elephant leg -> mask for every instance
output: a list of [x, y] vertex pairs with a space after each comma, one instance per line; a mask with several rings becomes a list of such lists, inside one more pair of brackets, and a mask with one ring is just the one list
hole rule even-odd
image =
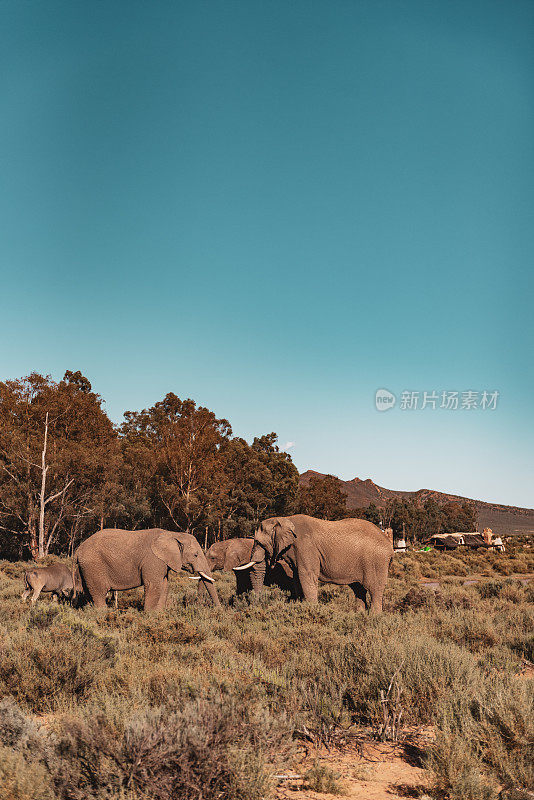
[[359, 582], [350, 583], [350, 587], [354, 593], [356, 601], [356, 606], [357, 610], [364, 611], [367, 609], [367, 593], [365, 587]]
[[156, 610], [163, 610], [166, 608], [168, 593], [168, 578], [166, 577], [163, 582], [163, 586], [158, 600], [156, 606]]
[[386, 581], [378, 581], [369, 587], [369, 590], [371, 598], [370, 609], [370, 613], [375, 614], [382, 612], [383, 609], [382, 604]]
[[144, 610], [147, 611], [159, 610], [160, 606], [162, 591], [161, 583], [154, 583], [148, 582], [144, 584], [145, 593], [144, 602]]
[[383, 609], [382, 605], [383, 593], [382, 589], [378, 591], [371, 592], [371, 598], [370, 611], [372, 614], [381, 613]]
[[106, 600], [107, 590], [97, 590], [95, 591], [90, 591], [94, 607], [98, 609], [103, 609], [107, 608]]
[[99, 609], [103, 609], [107, 608], [106, 599], [109, 590], [108, 586], [95, 584], [87, 583], [87, 589], [92, 601], [95, 608]]
[[31, 592], [31, 589], [27, 589], [22, 593], [21, 597], [22, 601], [25, 601], [27, 599]]
[[314, 547], [310, 550], [297, 550], [296, 555], [296, 575], [301, 588], [304, 600], [313, 603], [318, 603], [319, 576], [321, 567], [319, 553]]
[[318, 575], [313, 574], [312, 572], [304, 571], [302, 574], [299, 570], [299, 577], [303, 596], [305, 600], [314, 603], [318, 603]]
[[43, 587], [42, 586], [38, 586], [34, 588], [33, 594], [31, 600], [31, 604], [33, 607], [37, 601], [38, 597], [39, 597]]

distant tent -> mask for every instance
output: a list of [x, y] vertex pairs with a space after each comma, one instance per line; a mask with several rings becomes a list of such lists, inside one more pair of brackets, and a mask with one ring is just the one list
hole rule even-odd
[[476, 533], [465, 533], [463, 535], [466, 546], [474, 548], [484, 547], [488, 546], [482, 534]]
[[456, 534], [436, 534], [429, 539], [429, 544], [430, 544], [437, 549], [446, 550], [453, 550], [458, 548], [463, 542], [463, 538]]
[[458, 533], [440, 534], [434, 534], [427, 542], [438, 549], [442, 549], [453, 550], [461, 546], [466, 546], [472, 548], [487, 547], [488, 546], [482, 534], [471, 532], [456, 532]]

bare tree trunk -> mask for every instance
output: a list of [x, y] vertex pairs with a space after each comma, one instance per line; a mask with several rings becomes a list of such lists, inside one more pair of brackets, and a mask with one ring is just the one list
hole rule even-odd
[[[30, 460], [28, 457], [26, 466], [27, 474], [28, 489], [27, 494], [27, 513], [29, 538], [30, 542], [29, 543], [32, 559], [37, 560], [39, 556], [39, 551], [35, 524], [33, 498], [31, 487], [31, 473]], [[29, 454], [29, 445], [28, 447], [28, 456]]]
[[37, 537], [35, 525], [34, 521], [31, 517], [29, 523], [30, 545], [30, 549], [33, 561], [39, 559], [39, 550]]
[[43, 446], [41, 457], [41, 468], [42, 472], [41, 481], [41, 488], [39, 496], [39, 519], [38, 542], [38, 550], [39, 558], [44, 558], [45, 554], [45, 509], [46, 501], [45, 497], [46, 493], [46, 477], [48, 470], [46, 463], [46, 458], [48, 431], [48, 423], [49, 415], [47, 411], [45, 419], [45, 426]]
[[[44, 558], [47, 554], [56, 528], [63, 517], [64, 503], [67, 490], [75, 480], [73, 479], [67, 480], [63, 488], [59, 491], [46, 498], [46, 478], [49, 467], [46, 463], [47, 444], [49, 421], [49, 415], [47, 411], [45, 419], [45, 428], [43, 446], [41, 457], [41, 487], [39, 495], [39, 517], [38, 540], [38, 554], [39, 558]], [[47, 539], [45, 529], [45, 515], [46, 505], [61, 497], [61, 509], [57, 520], [52, 530], [52, 534]]]

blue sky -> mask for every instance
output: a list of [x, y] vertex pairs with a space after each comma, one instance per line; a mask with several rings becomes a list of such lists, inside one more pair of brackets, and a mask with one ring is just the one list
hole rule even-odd
[[[533, 2], [380, 0], [264, 2], [25, 2], [3, 2], [0, 49], [2, 195], [0, 251], [2, 328], [0, 378], [17, 377], [35, 370], [61, 377], [65, 369], [82, 369], [105, 400], [108, 413], [118, 422], [125, 410], [148, 407], [169, 391], [192, 398], [230, 420], [236, 433], [247, 438], [275, 429], [299, 468], [367, 478], [394, 489], [434, 488], [505, 503], [534, 506], [533, 429], [534, 81]], [[375, 410], [374, 397], [377, 388], [401, 391], [500, 391], [497, 410]]]

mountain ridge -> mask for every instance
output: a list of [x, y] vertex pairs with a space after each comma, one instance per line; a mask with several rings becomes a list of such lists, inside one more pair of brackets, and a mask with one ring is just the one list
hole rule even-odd
[[[342, 490], [347, 494], [347, 508], [361, 508], [366, 507], [372, 503], [379, 507], [383, 507], [389, 500], [399, 499], [409, 499], [419, 503], [432, 499], [441, 504], [452, 502], [457, 503], [467, 502], [476, 504], [479, 527], [491, 527], [494, 532], [498, 531], [502, 534], [510, 535], [525, 533], [534, 533], [534, 509], [482, 501], [433, 489], [420, 489], [413, 491], [388, 489], [377, 484], [370, 478], [363, 479], [356, 477], [347, 481], [340, 480]], [[312, 477], [323, 478], [327, 475], [310, 469], [302, 473], [299, 478], [299, 483], [304, 486], [308, 485]]]

